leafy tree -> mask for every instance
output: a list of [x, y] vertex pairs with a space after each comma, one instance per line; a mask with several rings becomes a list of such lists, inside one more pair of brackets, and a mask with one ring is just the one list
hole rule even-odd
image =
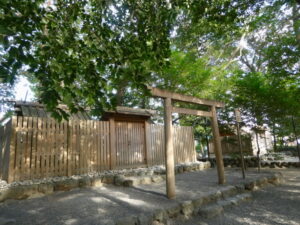
[[150, 83], [155, 74], [160, 74], [169, 63], [168, 59], [170, 55], [170, 40], [174, 31], [182, 34], [181, 29], [187, 21], [190, 28], [194, 30], [196, 22], [199, 26], [205, 22], [207, 29], [204, 33], [220, 35], [222, 30], [236, 27], [245, 17], [248, 8], [257, 5], [256, 1], [249, 0], [245, 2], [224, 0], [204, 1], [180, 1], [176, 0], [166, 1], [157, 0], [153, 1], [138, 0], [107, 1], [85, 0], [81, 1], [65, 0], [50, 1], [42, 0], [21, 2], [15, 1], [2, 1], [0, 5], [1, 9], [0, 26], [0, 43], [4, 49], [1, 60], [1, 80], [5, 82], [12, 82], [20, 70], [24, 69], [31, 74], [37, 83], [36, 87], [39, 98], [57, 118], [67, 117], [67, 113], [55, 107], [61, 102], [67, 105], [71, 113], [89, 106], [96, 115], [106, 107], [111, 107], [115, 105], [117, 100], [115, 94], [121, 98], [125, 89], [145, 90], [145, 84]]

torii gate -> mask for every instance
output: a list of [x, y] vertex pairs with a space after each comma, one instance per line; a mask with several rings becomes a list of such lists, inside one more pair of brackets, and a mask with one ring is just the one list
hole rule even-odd
[[[210, 117], [212, 121], [212, 129], [213, 133], [214, 145], [217, 167], [219, 184], [225, 184], [224, 168], [222, 152], [218, 126], [217, 119], [216, 108], [220, 108], [224, 107], [224, 103], [216, 101], [211, 100], [207, 100], [194, 97], [171, 92], [157, 88], [153, 87], [148, 87], [153, 97], [159, 97], [164, 99], [164, 112], [165, 134], [165, 156], [166, 178], [166, 187], [167, 197], [171, 199], [175, 198], [175, 183], [174, 160], [173, 141], [172, 134], [173, 136], [172, 127], [172, 113], [188, 114], [193, 115], [208, 117]], [[184, 108], [172, 107], [172, 100], [180, 101], [190, 103], [208, 106], [210, 107], [210, 111], [203, 111]]]

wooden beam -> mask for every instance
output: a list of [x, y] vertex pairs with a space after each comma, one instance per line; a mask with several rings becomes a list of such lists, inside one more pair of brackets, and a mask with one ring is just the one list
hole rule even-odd
[[213, 105], [212, 110], [212, 127], [214, 143], [214, 147], [216, 159], [218, 175], [219, 180], [219, 184], [224, 184], [226, 181], [225, 182], [224, 167], [222, 152], [221, 143], [219, 132], [218, 124], [217, 119], [216, 109]]
[[171, 99], [167, 97], [164, 101], [164, 107], [165, 137], [165, 157], [166, 177], [166, 186], [167, 196], [170, 200], [171, 199], [175, 198], [175, 185], [174, 158], [173, 141], [172, 120], [172, 108]]
[[175, 100], [186, 102], [203, 105], [219, 107], [221, 108], [225, 106], [226, 105], [222, 102], [211, 100], [202, 99], [191, 96], [175, 93], [157, 88], [153, 87], [148, 87], [152, 95], [152, 96], [164, 98], [169, 98]]
[[212, 113], [211, 112], [198, 110], [188, 109], [182, 108], [172, 107], [172, 112], [175, 113], [186, 114], [200, 116], [208, 117], [212, 117]]

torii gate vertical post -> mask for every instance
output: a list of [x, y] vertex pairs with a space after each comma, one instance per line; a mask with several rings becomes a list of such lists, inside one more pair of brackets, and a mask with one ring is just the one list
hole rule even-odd
[[223, 184], [225, 183], [224, 166], [222, 152], [221, 143], [218, 125], [217, 118], [216, 107], [214, 106], [211, 107], [212, 117], [212, 127], [214, 143], [215, 148], [215, 152], [217, 167], [218, 174], [219, 184]]
[[165, 133], [165, 155], [166, 175], [166, 186], [167, 196], [170, 200], [171, 199], [175, 198], [175, 181], [174, 160], [173, 139], [172, 117], [172, 102], [171, 98], [165, 98], [164, 101], [164, 113]]

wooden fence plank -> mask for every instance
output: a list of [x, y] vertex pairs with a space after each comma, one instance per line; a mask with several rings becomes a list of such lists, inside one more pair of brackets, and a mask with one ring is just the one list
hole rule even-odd
[[26, 151], [25, 166], [24, 171], [26, 179], [30, 179], [30, 168], [31, 154], [31, 150], [32, 132], [32, 117], [28, 117], [27, 119], [26, 117], [27, 122], [26, 143]]
[[109, 121], [110, 127], [110, 169], [114, 169], [116, 166], [116, 156], [117, 158], [116, 151], [116, 138], [115, 123], [114, 119], [110, 119]]

